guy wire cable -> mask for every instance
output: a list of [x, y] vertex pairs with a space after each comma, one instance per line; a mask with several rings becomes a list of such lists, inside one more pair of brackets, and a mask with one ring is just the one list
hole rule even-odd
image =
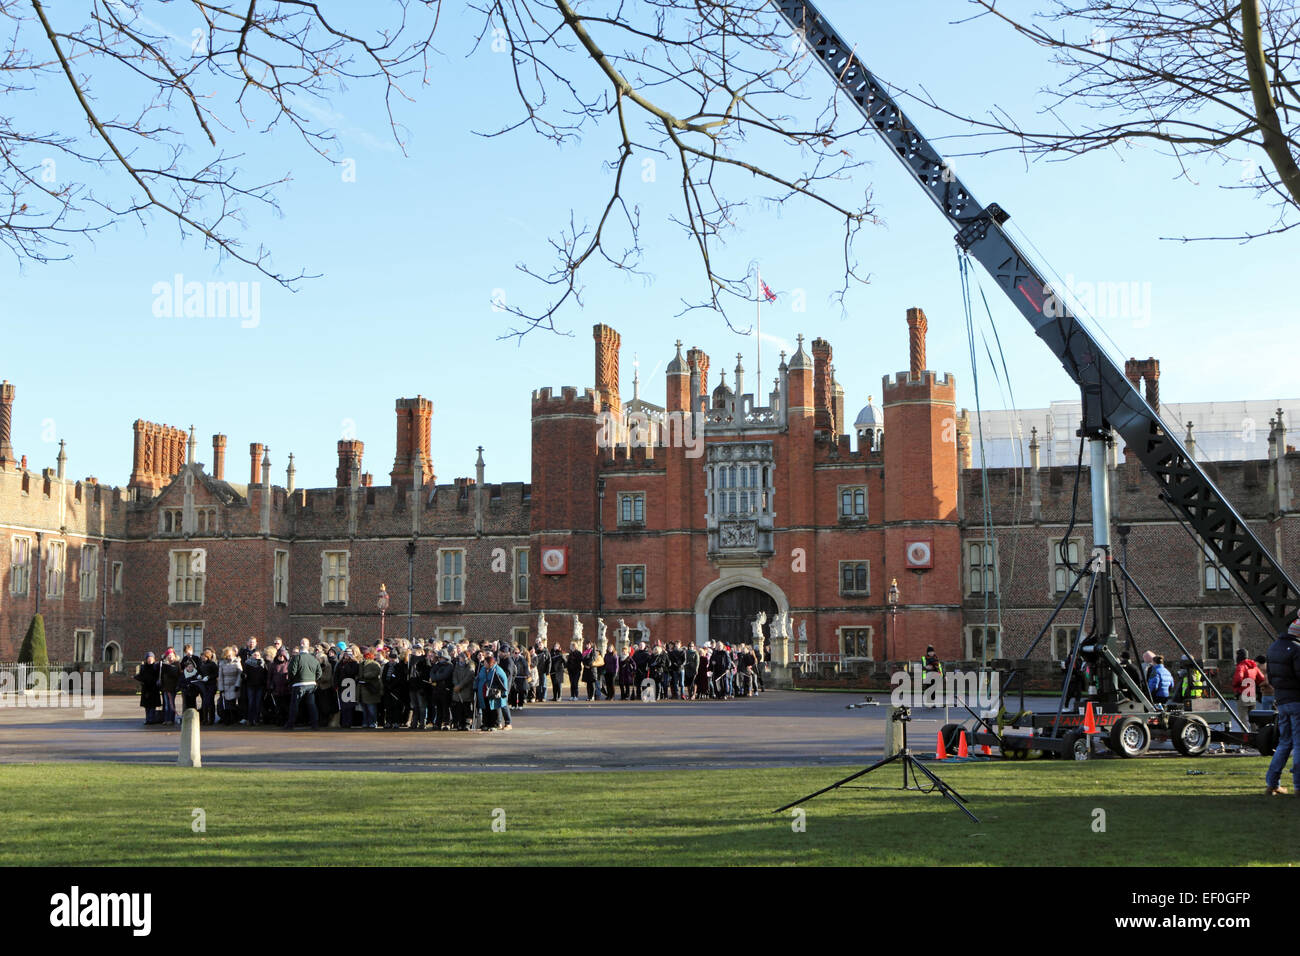
[[[1025, 458], [1019, 410], [1014, 395], [1014, 390], [994, 318], [983, 288], [979, 272], [974, 270], [976, 286], [980, 293], [999, 353], [1007, 387], [1007, 395], [1017, 428], [1016, 451], [1019, 467], [1014, 471], [1012, 521], [1012, 544], [1009, 565], [1008, 586], [1014, 585], [1017, 560], [1021, 519], [1025, 503], [1024, 484]], [[998, 598], [998, 621], [1000, 630], [1002, 625], [999, 589]], [[996, 364], [993, 371], [997, 379]]]
[[[970, 291], [969, 255], [959, 248], [958, 259], [972, 376], [972, 384], [976, 405], [980, 460], [984, 541], [981, 547], [981, 567], [985, 569], [985, 549], [990, 547], [994, 589], [999, 585], [997, 548], [992, 526], [991, 506], [989, 495], [987, 459], [983, 439], [982, 407], [980, 393], [975, 345], [973, 313]], [[980, 658], [982, 666], [987, 664], [989, 613], [989, 593], [987, 579], [981, 579], [981, 590], [984, 603], [983, 627]], [[998, 638], [1001, 638], [1000, 594], [998, 598], [999, 622]]]
[[[1111, 360], [1121, 367], [1123, 366], [1123, 350], [1099, 320], [1081, 308], [1079, 302], [1075, 300], [1071, 291], [1061, 275], [1025, 232], [1015, 222], [1009, 222], [1008, 227], [1039, 256], [1038, 260], [1055, 279], [1052, 289], [1059, 297], [1064, 298], [1068, 293], [1071, 300], [1068, 304], [1072, 315], [1082, 322], [1086, 322], [1110, 343], [1116, 351], [1106, 350]], [[1105, 346], [1099, 340], [1098, 344]]]

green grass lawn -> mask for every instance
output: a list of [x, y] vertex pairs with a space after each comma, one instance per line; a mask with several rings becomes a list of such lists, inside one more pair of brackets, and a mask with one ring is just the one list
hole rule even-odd
[[[667, 772], [549, 773], [435, 773], [297, 772], [68, 763], [0, 766], [0, 863], [7, 865], [377, 865], [557, 864], [672, 865], [919, 865], [944, 864], [1191, 865], [1286, 864], [1300, 858], [1300, 850], [1284, 857], [1269, 835], [1291, 830], [1300, 816], [1300, 797], [1262, 797], [1265, 759], [1169, 758], [1122, 761], [939, 764], [943, 777], [964, 793], [983, 824], [977, 826], [935, 794], [838, 790], [805, 804], [806, 832], [794, 832], [791, 814], [770, 811], [857, 768], [747, 769]], [[206, 812], [206, 833], [191, 829], [195, 807]], [[1093, 832], [1094, 809], [1105, 810], [1106, 832]], [[504, 811], [505, 832], [493, 832], [494, 810]], [[899, 774], [891, 769], [880, 784], [896, 785]]]

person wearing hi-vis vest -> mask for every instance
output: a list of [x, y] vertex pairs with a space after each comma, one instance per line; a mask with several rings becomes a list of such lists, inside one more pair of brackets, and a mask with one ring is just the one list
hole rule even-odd
[[936, 653], [934, 647], [931, 645], [926, 647], [926, 652], [920, 663], [923, 676], [933, 673], [943, 676], [943, 666]]
[[1181, 663], [1179, 678], [1178, 699], [1183, 701], [1204, 697], [1205, 693], [1204, 678], [1201, 671], [1193, 660], [1184, 657]]

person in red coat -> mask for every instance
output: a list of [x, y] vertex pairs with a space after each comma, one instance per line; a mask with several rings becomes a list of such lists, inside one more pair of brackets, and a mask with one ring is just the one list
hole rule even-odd
[[1262, 670], [1245, 649], [1239, 649], [1236, 653], [1236, 666], [1232, 677], [1231, 686], [1236, 696], [1236, 711], [1242, 722], [1248, 724], [1248, 713], [1259, 697], [1259, 687], [1266, 681]]

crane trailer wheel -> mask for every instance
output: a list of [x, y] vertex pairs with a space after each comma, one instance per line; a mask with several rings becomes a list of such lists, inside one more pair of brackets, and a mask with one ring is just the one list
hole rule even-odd
[[1209, 726], [1204, 719], [1196, 715], [1180, 715], [1174, 717], [1170, 724], [1169, 736], [1176, 750], [1184, 756], [1193, 757], [1203, 755], [1208, 749], [1211, 738]]
[[1120, 719], [1113, 725], [1107, 742], [1108, 748], [1126, 758], [1143, 756], [1148, 750], [1151, 740], [1150, 730], [1143, 718], [1131, 714]]
[[1072, 730], [1064, 736], [1064, 747], [1062, 754], [1063, 758], [1077, 761], [1084, 761], [1089, 759], [1091, 755], [1088, 737], [1080, 730]]

